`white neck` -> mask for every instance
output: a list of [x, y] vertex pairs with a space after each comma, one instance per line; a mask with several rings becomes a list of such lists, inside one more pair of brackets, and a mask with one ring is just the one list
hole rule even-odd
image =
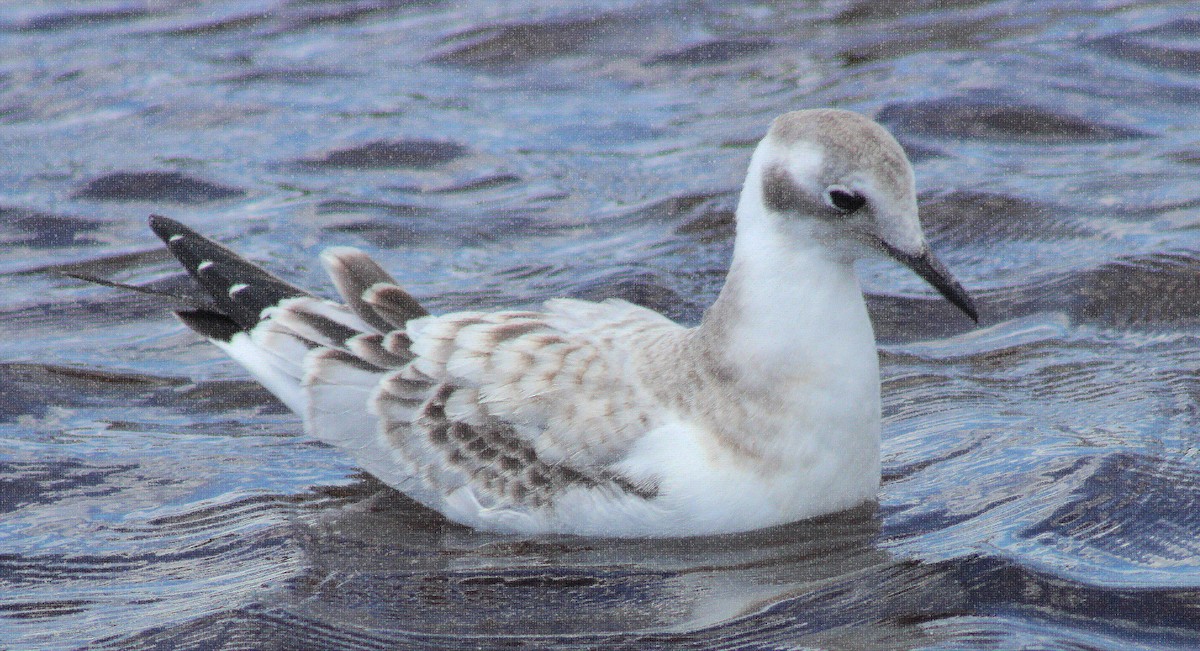
[[759, 175], [752, 171], [748, 178], [738, 207], [736, 244], [730, 271], [721, 295], [706, 314], [697, 334], [704, 340], [710, 353], [722, 351], [723, 361], [736, 369], [744, 380], [768, 382], [805, 377], [810, 382], [842, 378], [848, 374], [874, 386], [871, 391], [878, 392], [877, 363], [873, 333], [852, 261], [840, 258], [815, 239], [803, 232], [805, 219], [769, 214], [763, 205]]
[[777, 460], [782, 474], [772, 498], [798, 517], [851, 506], [874, 496], [880, 478], [880, 390], [877, 352], [871, 325], [852, 261], [837, 255], [802, 230], [808, 218], [770, 214], [763, 205], [755, 171], [750, 173], [738, 209], [737, 238], [731, 270], [721, 294], [692, 334], [693, 350], [707, 371], [737, 385], [738, 413], [713, 415], [714, 429], [756, 433], [739, 439], [738, 445], [763, 459]]
[[735, 408], [724, 407], [709, 415], [712, 431], [743, 433], [728, 444], [731, 450], [778, 466], [762, 497], [793, 519], [846, 508], [875, 497], [880, 477], [880, 392], [877, 355], [872, 329], [852, 262], [831, 254], [820, 242], [802, 237], [803, 233], [781, 233], [779, 220], [796, 220], [785, 225], [803, 224], [804, 218], [766, 214], [752, 178], [747, 184], [738, 211], [738, 233], [730, 274], [720, 295], [691, 336], [701, 367], [727, 384], [736, 384]]

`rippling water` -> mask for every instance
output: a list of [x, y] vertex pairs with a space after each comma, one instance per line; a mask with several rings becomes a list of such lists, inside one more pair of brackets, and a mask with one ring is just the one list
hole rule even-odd
[[[1187, 649], [1200, 642], [1200, 101], [1200, 13], [1188, 2], [692, 2], [518, 3], [362, 0], [221, 2], [43, 2], [0, 9], [0, 565], [0, 645], [9, 648], [472, 648]], [[432, 309], [533, 304], [551, 296], [624, 297], [693, 323], [718, 290], [731, 249], [731, 209], [753, 145], [779, 112], [832, 105], [875, 115], [896, 133], [916, 163], [924, 219], [940, 254], [981, 300], [983, 323], [975, 330], [909, 272], [881, 261], [861, 268], [882, 347], [885, 480], [877, 507], [752, 534], [671, 542], [497, 537], [456, 528], [361, 474], [342, 454], [303, 438], [298, 421], [240, 371], [144, 297], [86, 285], [56, 272], [80, 271], [134, 283], [179, 284], [175, 268], [144, 224], [150, 211], [182, 219], [302, 285], [326, 287], [313, 256], [330, 243], [368, 248]]]

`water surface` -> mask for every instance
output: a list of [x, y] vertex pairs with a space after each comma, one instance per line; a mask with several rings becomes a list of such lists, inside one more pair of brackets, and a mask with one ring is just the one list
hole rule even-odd
[[[543, 2], [232, 1], [224, 2], [46, 2], [0, 9], [0, 557], [0, 640], [11, 649], [468, 648], [1188, 649], [1200, 646], [1200, 134], [1200, 27], [1194, 3], [1174, 2], [858, 2]], [[718, 292], [732, 244], [732, 208], [753, 145], [777, 113], [819, 105], [855, 109], [887, 123], [915, 161], [924, 219], [936, 249], [980, 300], [983, 323], [975, 329], [911, 273], [883, 260], [860, 268], [881, 344], [884, 402], [884, 482], [878, 506], [752, 534], [673, 541], [494, 537], [453, 526], [361, 474], [345, 456], [303, 437], [298, 420], [150, 299], [69, 279], [61, 270], [178, 288], [177, 270], [144, 224], [151, 211], [171, 215], [230, 245], [295, 283], [329, 291], [314, 257], [322, 247], [342, 243], [368, 249], [434, 312], [477, 306], [532, 306], [552, 296], [624, 297], [693, 323]]]

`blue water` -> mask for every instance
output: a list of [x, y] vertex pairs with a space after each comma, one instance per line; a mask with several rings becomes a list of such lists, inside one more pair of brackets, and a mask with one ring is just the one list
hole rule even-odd
[[[1200, 647], [1200, 135], [1200, 12], [1192, 2], [600, 2], [448, 2], [248, 0], [204, 3], [44, 2], [0, 8], [0, 647], [18, 649], [464, 648], [1187, 649]], [[329, 291], [314, 257], [325, 245], [354, 244], [379, 258], [429, 309], [534, 305], [550, 296], [624, 297], [693, 323], [717, 293], [730, 255], [732, 206], [754, 143], [777, 113], [822, 105], [859, 110], [888, 124], [915, 160], [924, 222], [940, 255], [979, 299], [983, 323], [974, 329], [908, 271], [883, 261], [860, 268], [882, 349], [885, 480], [878, 506], [753, 534], [668, 542], [496, 537], [457, 528], [361, 474], [345, 456], [303, 437], [299, 421], [150, 299], [76, 281], [59, 272], [84, 272], [130, 283], [177, 284], [177, 270], [144, 224], [152, 211], [185, 221], [300, 285]]]

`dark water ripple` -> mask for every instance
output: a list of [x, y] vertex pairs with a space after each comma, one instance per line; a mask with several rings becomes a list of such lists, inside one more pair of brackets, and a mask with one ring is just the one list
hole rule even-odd
[[[0, 647], [19, 649], [583, 649], [1196, 649], [1200, 644], [1200, 198], [1195, 110], [1200, 93], [1200, 22], [1188, 2], [1047, 3], [841, 0], [827, 3], [469, 2], [224, 0], [210, 3], [9, 3], [0, 15], [0, 353]], [[890, 125], [916, 164], [924, 220], [936, 250], [980, 299], [982, 323], [977, 329], [908, 272], [884, 261], [861, 267], [880, 341], [884, 396], [884, 482], [878, 506], [741, 536], [672, 541], [497, 537], [459, 528], [359, 473], [348, 460], [302, 436], [296, 417], [166, 314], [159, 299], [88, 285], [66, 274], [96, 275], [196, 300], [144, 224], [149, 212], [169, 213], [226, 242], [294, 282], [329, 292], [314, 255], [329, 244], [366, 247], [432, 309], [534, 305], [550, 296], [622, 297], [694, 323], [719, 289], [732, 246], [737, 192], [752, 148], [772, 117], [789, 109], [831, 105], [862, 111]]]
[[1108, 55], [1142, 64], [1194, 73], [1200, 72], [1200, 20], [1192, 18], [1176, 20], [1146, 29], [1119, 33], [1090, 40], [1089, 44]]
[[1149, 135], [1126, 127], [1102, 124], [1035, 106], [1022, 106], [1011, 100], [983, 100], [964, 97], [950, 97], [913, 103], [886, 105], [876, 116], [879, 121], [900, 133], [943, 138], [999, 140], [1009, 142], [1050, 143], [1100, 141], [1140, 137]]
[[96, 220], [58, 215], [17, 207], [0, 207], [0, 243], [7, 247], [27, 247], [33, 249], [42, 249], [97, 245], [99, 241], [83, 234], [98, 230], [103, 223]]
[[413, 168], [428, 168], [443, 164], [465, 155], [467, 151], [465, 147], [456, 143], [431, 140], [409, 140], [407, 141], [375, 141], [359, 146], [331, 151], [317, 158], [312, 158], [301, 161], [301, 165], [313, 167], [371, 169], [404, 167]]
[[530, 64], [540, 59], [548, 59], [576, 53], [600, 40], [617, 35], [615, 31], [631, 22], [631, 16], [614, 13], [532, 22], [507, 22], [480, 26], [453, 33], [439, 39], [437, 44], [443, 49], [429, 58], [432, 62], [462, 66], [489, 68]]
[[76, 193], [74, 198], [101, 201], [147, 201], [181, 203], [186, 204], [201, 203], [239, 197], [245, 194], [243, 190], [189, 177], [177, 172], [117, 172], [94, 179]]

